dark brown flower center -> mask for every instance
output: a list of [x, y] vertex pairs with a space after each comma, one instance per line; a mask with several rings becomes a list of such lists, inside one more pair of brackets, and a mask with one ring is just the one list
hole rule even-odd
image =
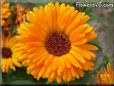
[[48, 35], [45, 42], [45, 46], [48, 52], [49, 53], [55, 56], [61, 56], [69, 52], [70, 48], [71, 48], [71, 44], [69, 38], [65, 33], [61, 32], [52, 32], [52, 33]]
[[9, 48], [2, 48], [2, 57], [4, 58], [8, 58], [12, 56], [12, 52], [11, 51]]

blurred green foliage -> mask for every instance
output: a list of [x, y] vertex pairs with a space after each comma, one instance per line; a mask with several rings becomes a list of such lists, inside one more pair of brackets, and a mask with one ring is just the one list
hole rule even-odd
[[10, 69], [8, 73], [2, 73], [2, 84], [34, 84], [39, 83], [37, 84], [44, 83], [42, 84], [46, 83], [46, 80], [44, 79], [37, 80], [35, 79], [30, 75], [26, 73], [26, 68], [24, 67], [20, 68], [16, 68], [16, 71], [14, 71]]

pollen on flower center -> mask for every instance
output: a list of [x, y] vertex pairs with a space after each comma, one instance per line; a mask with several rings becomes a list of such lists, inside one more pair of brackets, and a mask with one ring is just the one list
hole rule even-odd
[[48, 52], [49, 53], [55, 56], [61, 56], [69, 52], [70, 48], [71, 48], [71, 44], [69, 38], [65, 33], [61, 32], [51, 32], [53, 33], [49, 34], [48, 35], [45, 42], [45, 46]]
[[11, 51], [9, 48], [2, 48], [2, 57], [4, 58], [8, 58], [12, 56], [12, 52]]

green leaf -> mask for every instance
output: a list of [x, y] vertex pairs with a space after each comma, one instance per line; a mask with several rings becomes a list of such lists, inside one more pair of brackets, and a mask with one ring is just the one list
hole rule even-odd
[[[2, 84], [14, 84], [17, 83], [17, 84], [22, 84], [20, 82], [26, 82], [24, 84], [29, 84], [30, 81], [30, 85], [32, 82], [33, 84], [41, 84], [41, 83], [46, 84], [46, 79], [40, 79], [40, 80], [37, 80], [33, 78], [34, 77], [26, 73], [26, 68], [25, 67], [22, 67], [22, 68], [16, 68], [16, 71], [14, 71], [10, 69], [8, 73], [2, 73]], [[22, 83], [23, 84], [23, 83]]]
[[107, 63], [111, 62], [112, 59], [114, 59], [110, 56], [105, 55], [103, 61], [106, 63], [104, 64], [109, 64]]
[[35, 85], [36, 83], [32, 81], [28, 80], [15, 80], [8, 83], [10, 85], [15, 85], [13, 84], [18, 85], [26, 85], [27, 84], [31, 85]]
[[99, 20], [99, 16], [93, 12], [88, 13], [89, 17], [90, 15], [90, 20], [89, 21], [95, 20]]

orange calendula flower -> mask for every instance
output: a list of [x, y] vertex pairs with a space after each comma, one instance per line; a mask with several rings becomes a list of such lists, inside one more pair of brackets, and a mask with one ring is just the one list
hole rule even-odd
[[102, 84], [107, 85], [114, 84], [114, 70], [112, 68], [111, 64], [109, 62], [107, 66], [106, 67], [106, 68], [103, 69], [103, 71], [97, 73], [97, 77], [98, 79], [97, 80], [98, 84]]
[[9, 17], [11, 13], [9, 7], [9, 3], [6, 3], [5, 0], [1, 0], [1, 10], [0, 11], [1, 11], [0, 15], [1, 17], [0, 21], [2, 26], [5, 24], [5, 20], [3, 20]]
[[68, 82], [75, 79], [75, 78], [79, 79], [79, 78], [84, 76], [84, 74], [83, 70], [87, 71], [89, 70], [93, 70], [93, 68], [94, 64], [90, 61], [96, 58], [95, 54], [90, 51], [99, 49], [93, 45], [89, 43], [91, 40], [95, 39], [97, 35], [96, 34], [93, 29], [94, 28], [85, 22], [90, 18], [83, 12], [78, 12], [73, 6], [67, 5], [67, 7], [64, 3], [60, 5], [57, 1], [55, 4], [51, 3], [48, 4], [44, 7], [37, 8], [33, 8], [33, 11], [28, 12], [27, 15], [27, 22], [22, 23], [18, 29], [19, 36], [17, 37], [23, 44], [22, 48], [21, 46], [22, 55], [20, 59], [21, 60], [23, 65], [27, 66], [27, 73], [32, 75], [37, 79], [44, 78], [48, 78], [49, 82], [55, 81], [56, 79], [59, 84], [63, 81]]
[[17, 4], [16, 7], [17, 12], [16, 17], [16, 21], [14, 22], [18, 25], [20, 25], [20, 22], [21, 24], [24, 20], [24, 19], [27, 9], [23, 8], [20, 4]]
[[1, 62], [1, 66], [2, 72], [7, 73], [9, 69], [13, 69], [15, 71], [16, 70], [15, 66], [19, 67], [23, 66], [19, 63], [19, 58], [18, 60], [19, 56], [19, 53], [17, 49], [17, 47], [20, 47], [18, 42], [16, 38], [15, 37], [11, 37], [11, 35], [10, 35], [6, 38], [3, 32], [2, 37], [2, 53]]

